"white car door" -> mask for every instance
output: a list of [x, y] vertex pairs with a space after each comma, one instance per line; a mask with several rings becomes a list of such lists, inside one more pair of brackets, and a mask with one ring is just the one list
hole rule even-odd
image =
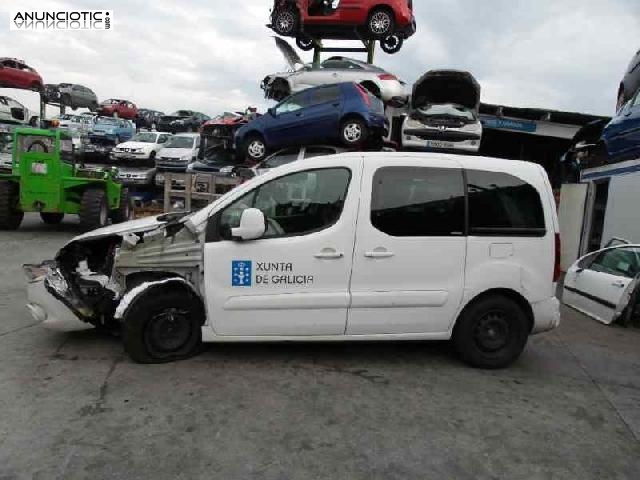
[[[357, 215], [362, 160], [358, 160], [349, 167], [331, 166], [282, 175], [255, 188], [216, 213], [209, 220], [204, 251], [206, 302], [210, 324], [217, 335], [240, 336], [299, 336], [344, 334], [350, 297], [348, 290]], [[259, 240], [246, 242], [230, 239], [230, 229], [238, 226], [241, 212], [248, 207], [259, 208], [266, 216], [268, 227], [265, 236]]]
[[563, 302], [606, 324], [610, 324], [614, 319], [615, 312], [633, 278], [640, 272], [640, 248], [623, 246], [609, 249], [594, 253], [575, 263], [566, 273], [563, 291]]
[[368, 156], [364, 168], [360, 211], [358, 222], [351, 287], [352, 302], [348, 317], [347, 335], [381, 334], [426, 333], [442, 334], [449, 331], [463, 296], [465, 258], [467, 241], [465, 234], [465, 189], [462, 169], [449, 159], [440, 161], [431, 160], [426, 168], [423, 159], [410, 158], [400, 159], [391, 166], [384, 156]]

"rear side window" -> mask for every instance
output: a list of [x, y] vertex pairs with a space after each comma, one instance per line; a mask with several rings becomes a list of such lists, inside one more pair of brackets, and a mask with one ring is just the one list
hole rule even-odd
[[309, 104], [314, 105], [332, 102], [336, 101], [340, 99], [341, 93], [340, 87], [336, 86], [330, 86], [317, 89], [310, 92], [310, 100]]
[[458, 236], [464, 235], [465, 213], [465, 199], [463, 174], [461, 170], [417, 167], [389, 167], [379, 169], [374, 176], [373, 183], [371, 213], [371, 222], [375, 228], [391, 236], [402, 237]]
[[467, 170], [469, 206], [470, 235], [505, 236], [542, 236], [546, 234], [543, 208], [541, 200], [537, 190], [530, 184], [514, 176], [505, 173], [471, 170]]

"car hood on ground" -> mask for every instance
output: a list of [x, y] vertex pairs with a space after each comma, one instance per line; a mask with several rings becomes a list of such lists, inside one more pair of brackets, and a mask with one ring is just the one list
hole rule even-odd
[[191, 155], [193, 154], [193, 149], [189, 148], [164, 148], [159, 151], [157, 156], [160, 158], [180, 158], [184, 156]]
[[473, 110], [477, 113], [479, 109], [480, 101], [481, 87], [474, 77], [470, 72], [454, 70], [433, 70], [428, 72], [424, 75], [414, 84], [411, 101], [412, 108], [419, 108], [427, 104], [436, 104], [451, 103], [458, 104]]

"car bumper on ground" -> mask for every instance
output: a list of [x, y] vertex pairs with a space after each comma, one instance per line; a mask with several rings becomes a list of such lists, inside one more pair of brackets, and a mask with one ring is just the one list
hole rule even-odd
[[[30, 281], [27, 288], [27, 297], [28, 299], [27, 308], [34, 320], [40, 323], [45, 327], [52, 330], [64, 332], [81, 331], [93, 328], [92, 325], [83, 321], [64, 303], [59, 299], [55, 297], [45, 285], [45, 276], [42, 276]], [[34, 267], [25, 267], [25, 271], [28, 268]]]

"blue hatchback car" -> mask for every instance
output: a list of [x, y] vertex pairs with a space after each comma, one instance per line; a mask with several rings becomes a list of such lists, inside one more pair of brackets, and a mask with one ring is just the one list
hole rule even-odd
[[601, 138], [602, 142], [606, 148], [608, 162], [618, 162], [640, 158], [640, 90], [638, 90], [632, 98], [619, 110], [617, 114], [604, 129]]
[[285, 147], [338, 141], [350, 148], [358, 148], [367, 143], [381, 142], [382, 138], [387, 135], [388, 122], [384, 114], [384, 106], [382, 102], [363, 87], [354, 83], [341, 83], [308, 89], [289, 97], [271, 109], [267, 113], [239, 129], [235, 136], [236, 151], [244, 158], [256, 162], [264, 159], [269, 152]]

